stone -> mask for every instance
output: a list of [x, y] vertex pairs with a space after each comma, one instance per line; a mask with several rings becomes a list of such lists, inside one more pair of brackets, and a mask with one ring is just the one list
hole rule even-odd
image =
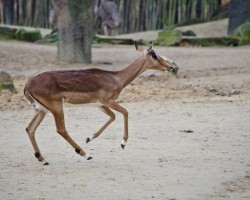
[[0, 71], [0, 91], [4, 89], [10, 90], [11, 92], [16, 93], [16, 90], [14, 86], [13, 81], [11, 77], [8, 73], [4, 71]]

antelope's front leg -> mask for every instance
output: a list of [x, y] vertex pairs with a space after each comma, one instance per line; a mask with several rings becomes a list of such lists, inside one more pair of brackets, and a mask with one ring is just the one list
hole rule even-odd
[[105, 106], [101, 106], [100, 109], [111, 118], [110, 119], [91, 137], [89, 137], [86, 139], [86, 143], [87, 143], [96, 138], [112, 123], [115, 119], [115, 115], [109, 108]]
[[125, 146], [128, 139], [128, 111], [117, 103], [115, 101], [111, 100], [109, 102], [105, 104], [106, 106], [123, 114], [124, 118], [124, 134], [123, 139], [121, 143], [121, 146], [123, 150]]

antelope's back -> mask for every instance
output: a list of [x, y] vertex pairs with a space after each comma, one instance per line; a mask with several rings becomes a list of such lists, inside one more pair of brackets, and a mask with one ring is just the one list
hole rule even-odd
[[95, 92], [101, 89], [105, 89], [105, 85], [107, 87], [114, 85], [114, 80], [112, 75], [114, 72], [107, 71], [98, 69], [89, 69], [85, 70], [73, 70], [51, 71], [45, 72], [38, 75], [30, 79], [25, 86], [25, 90], [32, 94], [39, 95], [44, 95], [48, 96], [64, 92], [80, 92], [84, 93]]

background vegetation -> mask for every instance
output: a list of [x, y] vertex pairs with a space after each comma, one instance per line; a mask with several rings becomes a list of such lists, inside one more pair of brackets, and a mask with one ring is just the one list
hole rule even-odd
[[[220, 0], [114, 0], [118, 7], [121, 20], [120, 33], [127, 33], [148, 30], [154, 30], [169, 27], [192, 20], [208, 20], [212, 15], [220, 6]], [[49, 15], [52, 8], [52, 0], [0, 0], [0, 23], [27, 26], [46, 28], [51, 28], [49, 21]], [[103, 0], [95, 0], [95, 6], [94, 10], [96, 11], [98, 7]]]

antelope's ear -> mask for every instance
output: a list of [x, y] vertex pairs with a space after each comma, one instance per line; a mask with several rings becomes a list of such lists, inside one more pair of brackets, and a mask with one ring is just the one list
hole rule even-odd
[[145, 50], [146, 49], [142, 46], [136, 41], [134, 41], [134, 44], [137, 51], [144, 52]]
[[153, 44], [151, 40], [148, 46], [148, 49], [147, 49], [149, 53], [152, 49], [153, 47]]

